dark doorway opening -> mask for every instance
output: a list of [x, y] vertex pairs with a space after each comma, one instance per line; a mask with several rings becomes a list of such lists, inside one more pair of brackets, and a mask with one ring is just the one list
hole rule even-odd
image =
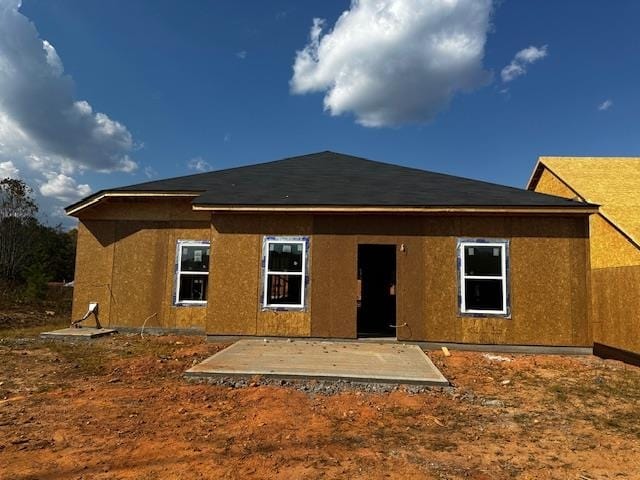
[[396, 245], [358, 245], [358, 278], [359, 292], [357, 306], [357, 332], [359, 337], [396, 337]]

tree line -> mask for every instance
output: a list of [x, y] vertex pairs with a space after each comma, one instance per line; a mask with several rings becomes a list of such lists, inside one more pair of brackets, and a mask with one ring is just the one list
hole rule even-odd
[[43, 224], [37, 218], [38, 206], [33, 197], [33, 190], [20, 179], [5, 178], [0, 181], [0, 281], [14, 289], [23, 287], [25, 296], [35, 298], [42, 295], [46, 288], [48, 282], [70, 282], [74, 276], [75, 250], [77, 235], [77, 229], [66, 231], [59, 225], [54, 227]]

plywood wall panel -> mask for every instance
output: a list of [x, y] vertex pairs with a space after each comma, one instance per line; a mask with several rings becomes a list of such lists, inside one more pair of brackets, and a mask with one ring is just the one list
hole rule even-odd
[[94, 206], [88, 208], [79, 213], [80, 219], [90, 219], [124, 221], [148, 221], [152, 220], [161, 221], [193, 221], [210, 222], [210, 212], [194, 211], [191, 204], [193, 197], [177, 198], [106, 198]]
[[537, 183], [535, 189], [538, 192], [571, 199], [580, 197], [562, 181], [546, 168], [543, 168], [540, 178]]
[[[104, 327], [110, 324], [111, 305], [112, 301], [111, 290], [111, 275], [113, 260], [113, 248], [115, 236], [115, 223], [111, 221], [103, 221], [88, 220], [78, 222], [78, 238], [76, 254], [76, 264], [74, 284], [72, 315], [73, 320], [80, 319], [87, 311], [89, 302], [99, 302], [99, 317]], [[89, 320], [85, 325], [94, 325], [93, 320]]]
[[[175, 221], [169, 222], [169, 227], [167, 231], [166, 262], [166, 274], [164, 280], [164, 300], [162, 304], [162, 317], [163, 325], [167, 328], [192, 329], [205, 329], [208, 306], [175, 306], [175, 275], [176, 245], [179, 240], [211, 241], [211, 233], [210, 222], [207, 218], [207, 222], [197, 221]], [[214, 267], [210, 256], [210, 271]]]
[[211, 261], [212, 267], [209, 279], [209, 306], [207, 316], [206, 328], [208, 333], [235, 335], [255, 335], [257, 331], [257, 314], [259, 291], [259, 278], [261, 242], [257, 235], [247, 234], [235, 234], [221, 235], [215, 230], [212, 239]]
[[263, 311], [261, 306], [262, 278], [262, 244], [264, 236], [303, 236], [312, 234], [312, 217], [308, 215], [212, 215], [213, 247], [212, 261], [215, 266], [210, 277], [210, 293], [212, 301], [209, 306], [207, 321], [207, 332], [219, 334], [230, 334], [292, 336], [309, 336], [311, 331], [311, 305], [304, 311], [289, 311], [285, 312]]
[[168, 306], [168, 311], [165, 315], [165, 323], [167, 328], [190, 329], [205, 331], [208, 306], [183, 306], [179, 307], [175, 306]]
[[424, 217], [419, 215], [402, 214], [386, 215], [345, 215], [316, 215], [314, 220], [313, 229], [314, 234], [338, 236], [345, 235], [359, 235], [372, 237], [385, 238], [385, 243], [390, 238], [396, 236], [422, 236]]
[[303, 312], [291, 311], [266, 310], [259, 312], [257, 319], [257, 335], [262, 336], [308, 337], [311, 335], [311, 315], [310, 311]]
[[[582, 242], [575, 241], [570, 245], [571, 253], [571, 292], [572, 296], [571, 311], [573, 343], [579, 345], [589, 345], [593, 343], [592, 293], [591, 286], [590, 250], [590, 244], [587, 237]], [[587, 262], [582, 261], [581, 257], [586, 258]]]
[[[121, 220], [116, 222], [86, 221], [91, 230], [83, 233], [79, 243], [77, 286], [74, 293], [78, 299], [77, 304], [85, 309], [86, 298], [95, 298], [98, 293], [95, 288], [87, 287], [99, 282], [110, 287], [109, 303], [105, 300], [100, 302], [101, 317], [105, 319], [108, 312], [110, 325], [115, 326], [140, 328], [146, 319], [145, 326], [167, 328], [204, 328], [207, 307], [177, 307], [173, 305], [175, 251], [177, 239], [194, 240], [210, 240], [210, 223], [191, 221], [137, 221]], [[105, 236], [105, 228], [109, 232], [106, 236], [105, 246], [98, 246], [90, 240], [96, 236]]]
[[640, 249], [633, 245], [629, 239], [624, 236], [604, 218], [600, 214], [592, 216], [590, 221], [591, 233], [591, 264], [592, 268], [601, 268], [618, 267], [640, 265]]
[[[586, 247], [586, 218], [504, 217], [458, 217], [450, 227], [433, 225], [438, 219], [430, 219], [428, 231], [437, 231], [440, 236], [425, 237], [426, 281], [425, 308], [426, 310], [427, 340], [468, 343], [551, 345], [589, 345], [588, 286], [588, 251]], [[456, 237], [487, 238], [505, 238], [510, 240], [510, 251], [511, 318], [461, 316], [458, 312], [458, 281], [456, 269]]]
[[[261, 305], [262, 298], [263, 273], [260, 259], [258, 263], [258, 274], [259, 282], [257, 303], [255, 301], [257, 334], [263, 336], [276, 336], [307, 337], [311, 335], [311, 318], [314, 306], [310, 303], [312, 284], [307, 285], [307, 308], [303, 311], [292, 310], [288, 311], [263, 309]], [[260, 216], [256, 225], [257, 237], [259, 243], [260, 257], [262, 254], [263, 236], [310, 236], [312, 232], [313, 217], [305, 215], [293, 215], [291, 216]], [[313, 269], [313, 246], [308, 250], [307, 267], [311, 283], [315, 277]]]
[[[358, 289], [357, 272], [357, 245], [354, 237], [350, 236], [346, 238], [347, 242], [341, 241], [345, 236], [331, 239], [331, 250], [327, 252], [330, 256], [330, 277], [323, 284], [331, 291], [326, 295], [319, 294], [318, 302], [322, 302], [323, 298], [330, 298], [330, 336], [342, 338], [356, 338], [357, 305], [356, 301]], [[311, 320], [314, 324], [323, 322], [322, 317], [316, 320], [314, 315]], [[315, 290], [312, 290], [312, 295], [316, 295]]]
[[594, 269], [592, 273], [594, 316], [594, 341], [612, 347], [640, 354], [640, 266], [631, 266], [614, 268]]
[[498, 215], [500, 216], [463, 216], [455, 217], [455, 231], [450, 232], [457, 237], [482, 238], [503, 238], [510, 234], [510, 226], [511, 218], [506, 216]]
[[573, 321], [572, 315], [573, 299], [571, 277], [571, 246], [568, 241], [561, 239], [552, 239], [535, 237], [531, 238], [520, 237], [513, 240], [511, 247], [511, 279], [513, 332], [507, 337], [512, 342], [517, 340], [526, 344], [565, 345], [573, 345], [572, 325]]
[[[310, 297], [311, 305], [313, 316], [310, 327], [311, 336], [323, 338], [332, 336], [334, 319], [333, 314], [336, 301], [334, 288], [333, 290], [331, 286], [331, 281], [322, 281], [317, 283], [313, 282], [313, 293]], [[313, 242], [313, 248], [314, 254], [312, 259], [311, 268], [314, 279], [341, 280], [333, 275], [332, 270], [333, 263], [337, 260], [333, 254], [334, 250], [332, 243], [332, 237], [325, 235], [314, 235]]]
[[146, 320], [146, 326], [164, 327], [162, 313], [162, 308], [165, 297], [164, 280], [167, 275], [166, 267], [167, 249], [167, 231], [160, 222], [121, 221], [116, 223], [116, 241], [114, 247], [114, 258], [112, 274], [113, 292], [116, 305], [112, 310], [112, 323], [120, 326], [141, 327]]
[[424, 264], [425, 266], [424, 243], [423, 238], [418, 236], [408, 237], [398, 237], [396, 244], [397, 271], [396, 286], [397, 338], [401, 340], [411, 340], [425, 338], [427, 328], [424, 313], [424, 304], [426, 292]]
[[[311, 309], [313, 313], [311, 320], [311, 336], [319, 337], [356, 338], [356, 307], [357, 281], [355, 245], [355, 238], [351, 236], [337, 236], [318, 234], [314, 234], [312, 241], [312, 268]], [[325, 228], [323, 222], [331, 221], [331, 217], [318, 217], [314, 223], [314, 231], [318, 223], [321, 229]]]
[[[457, 284], [456, 261], [456, 241], [452, 234], [453, 222], [449, 223], [449, 218], [446, 226], [449, 233], [447, 236], [429, 236], [425, 238], [424, 255], [425, 259], [424, 306], [425, 339], [432, 341], [457, 341], [460, 337], [462, 331], [460, 322], [457, 317]], [[445, 233], [442, 225], [441, 235]], [[427, 231], [433, 231], [431, 226]]]
[[173, 306], [175, 243], [178, 239], [197, 240], [210, 240], [210, 214], [203, 212], [194, 212], [191, 207], [191, 198], [174, 198], [170, 199], [108, 199], [81, 212], [81, 225], [87, 224], [92, 236], [105, 236], [103, 228], [110, 228], [111, 233], [100, 248], [84, 234], [79, 238], [76, 283], [74, 295], [77, 299], [73, 314], [85, 308], [86, 298], [97, 298], [95, 287], [89, 287], [97, 278], [111, 289], [111, 302], [102, 301], [100, 306], [102, 318], [108, 312], [111, 326], [139, 327], [148, 316], [146, 326], [168, 328], [204, 328], [207, 307], [177, 307]]

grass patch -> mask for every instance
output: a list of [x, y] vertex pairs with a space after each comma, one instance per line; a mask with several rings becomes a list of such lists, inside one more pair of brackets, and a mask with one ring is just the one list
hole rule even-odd
[[609, 432], [616, 432], [625, 435], [631, 435], [640, 440], [640, 426], [638, 423], [638, 419], [640, 415], [640, 411], [636, 408], [632, 408], [628, 410], [619, 410], [609, 411], [606, 416], [593, 417], [594, 425], [600, 429]]
[[432, 450], [437, 451], [455, 451], [458, 447], [457, 443], [452, 442], [443, 438], [436, 438], [432, 440], [426, 445]]
[[548, 391], [553, 394], [555, 395], [556, 399], [563, 402], [567, 400], [568, 396], [567, 397], [567, 392], [565, 388], [558, 384], [555, 384], [548, 387]]

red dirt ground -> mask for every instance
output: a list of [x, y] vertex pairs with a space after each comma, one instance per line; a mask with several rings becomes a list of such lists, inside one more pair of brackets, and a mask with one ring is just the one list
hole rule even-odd
[[351, 388], [332, 395], [309, 394], [291, 386], [262, 385], [259, 380], [245, 388], [189, 383], [181, 378], [182, 371], [223, 347], [196, 337], [122, 335], [89, 343], [67, 344], [36, 339], [40, 329], [0, 331], [0, 479], [224, 479], [247, 478], [314, 479], [347, 478], [388, 479], [640, 479], [640, 369], [591, 357], [503, 355], [512, 361], [489, 360], [480, 353], [453, 352], [448, 359], [436, 351], [429, 355], [456, 387], [448, 390], [435, 389], [415, 395], [402, 387], [389, 393], [365, 393]]

